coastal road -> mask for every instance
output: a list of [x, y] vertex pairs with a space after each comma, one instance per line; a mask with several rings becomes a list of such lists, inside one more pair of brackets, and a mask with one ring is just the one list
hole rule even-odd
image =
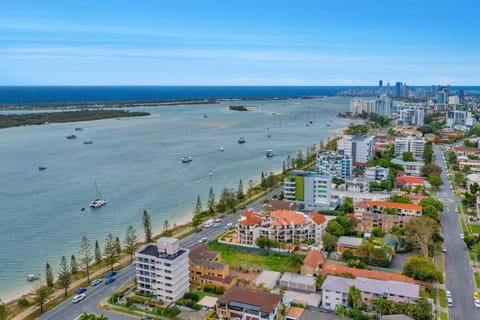
[[449, 307], [449, 320], [476, 320], [480, 319], [480, 309], [475, 308], [472, 296], [474, 289], [474, 285], [472, 271], [468, 258], [468, 254], [465, 243], [460, 237], [462, 230], [455, 210], [460, 201], [459, 199], [454, 197], [452, 190], [450, 188], [450, 182], [447, 177], [445, 164], [442, 159], [442, 154], [439, 146], [434, 146], [435, 161], [442, 169], [442, 179], [444, 183], [439, 189], [438, 198], [447, 198], [451, 200], [444, 203], [444, 210], [440, 215], [444, 240], [444, 245], [447, 249], [444, 260], [446, 277], [446, 289], [451, 291], [454, 307]]
[[[65, 301], [52, 310], [46, 313], [39, 318], [41, 320], [74, 320], [84, 312], [97, 314], [98, 315], [103, 314], [111, 320], [127, 320], [140, 318], [107, 311], [98, 307], [98, 303], [102, 300], [110, 296], [113, 291], [123, 286], [132, 281], [135, 277], [136, 271], [134, 265], [130, 265], [118, 271], [116, 277], [116, 281], [108, 285], [102, 283], [94, 287], [89, 286], [87, 290], [85, 299], [77, 303], [73, 303], [71, 298]], [[220, 234], [225, 231], [225, 226], [229, 223], [235, 224], [239, 218], [239, 214], [245, 210], [240, 210], [223, 218], [220, 226], [215, 228], [206, 228], [185, 238], [180, 240], [180, 247], [190, 248], [198, 244], [200, 240], [205, 236], [208, 240], [213, 239]], [[259, 211], [262, 207], [263, 201], [281, 193], [282, 189], [281, 187], [250, 204], [247, 209], [251, 208], [255, 211]]]

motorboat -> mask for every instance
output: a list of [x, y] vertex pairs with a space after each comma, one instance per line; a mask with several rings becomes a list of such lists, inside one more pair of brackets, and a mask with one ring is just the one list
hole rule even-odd
[[240, 139], [239, 137], [238, 143], [240, 144], [244, 144], [246, 141], [242, 136]]
[[183, 156], [181, 159], [182, 162], [185, 163], [191, 162], [193, 160], [191, 156]]
[[72, 134], [70, 135], [69, 136], [68, 134], [67, 139], [75, 139], [78, 137], [76, 135]]
[[27, 276], [27, 280], [30, 281], [34, 281], [39, 279], [41, 277], [37, 274], [30, 274]]
[[224, 147], [222, 145], [220, 148], [221, 153], [222, 152], [224, 151]]
[[48, 168], [45, 166], [39, 166], [38, 169], [40, 171], [46, 170]]
[[90, 141], [84, 141], [84, 144], [93, 144], [93, 140], [88, 140]]
[[74, 131], [83, 131], [83, 128], [78, 127], [74, 129], [76, 130]]
[[272, 157], [273, 157], [274, 153], [273, 155], [273, 150], [267, 150], [266, 152], [266, 156], [267, 158]]

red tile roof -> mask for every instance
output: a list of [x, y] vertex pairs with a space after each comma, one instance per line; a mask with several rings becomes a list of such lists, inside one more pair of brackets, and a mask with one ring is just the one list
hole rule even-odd
[[397, 273], [381, 271], [360, 269], [353, 268], [339, 264], [329, 263], [328, 262], [323, 264], [321, 274], [323, 275], [327, 275], [331, 274], [335, 275], [344, 274], [350, 274], [356, 277], [361, 277], [380, 280], [386, 281], [391, 280], [409, 283], [414, 283], [414, 279]]
[[249, 305], [260, 307], [261, 311], [264, 312], [271, 313], [280, 302], [282, 298], [282, 295], [261, 291], [253, 290], [246, 289], [241, 287], [231, 287], [217, 300], [217, 304], [219, 303], [228, 304], [233, 301]]
[[422, 206], [413, 204], [399, 203], [395, 202], [379, 201], [370, 201], [366, 200], [364, 201], [359, 201], [355, 203], [355, 207], [368, 207], [372, 206], [383, 207], [387, 207], [391, 208], [407, 210], [422, 211]]
[[400, 182], [409, 183], [407, 184], [416, 185], [422, 185], [424, 184], [424, 180], [423, 179], [409, 176], [400, 176], [395, 178], [395, 183]]
[[262, 222], [266, 218], [262, 215], [251, 211], [244, 211], [240, 216], [239, 220], [239, 224], [244, 225], [255, 225]]
[[454, 147], [452, 148], [454, 152], [467, 152], [480, 153], [480, 148], [468, 147]]
[[299, 307], [290, 306], [287, 311], [286, 316], [298, 319], [300, 318], [304, 311], [304, 309]]
[[319, 265], [324, 263], [325, 259], [324, 255], [320, 252], [312, 250], [310, 251], [309, 251], [303, 262], [303, 264], [314, 269], [318, 267]]
[[277, 226], [283, 225], [286, 224], [290, 225], [291, 224], [297, 225], [301, 224], [305, 222], [305, 217], [303, 214], [292, 211], [284, 210], [271, 211], [270, 216], [273, 218], [272, 225]]
[[324, 215], [319, 213], [313, 212], [311, 212], [310, 215], [313, 221], [317, 224], [321, 224], [326, 222], [326, 219]]

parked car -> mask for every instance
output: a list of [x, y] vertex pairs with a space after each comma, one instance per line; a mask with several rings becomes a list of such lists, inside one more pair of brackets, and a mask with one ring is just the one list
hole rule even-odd
[[103, 279], [96, 279], [92, 281], [91, 284], [93, 286], [95, 286], [101, 283], [102, 283]]
[[105, 279], [105, 284], [109, 284], [114, 282], [116, 279], [112, 277], [109, 277]]
[[76, 294], [81, 294], [87, 291], [87, 289], [83, 287], [79, 287], [81, 288], [78, 288], [76, 292], [78, 293]]
[[480, 300], [474, 300], [474, 304], [476, 308], [480, 308]]
[[448, 290], [446, 290], [446, 297], [449, 298], [450, 297], [451, 299], [451, 292]]
[[445, 246], [442, 248], [442, 252], [445, 252], [443, 253], [447, 252], [447, 248]]
[[464, 239], [464, 233], [460, 233], [460, 238], [463, 239]]
[[141, 318], [139, 319], [141, 320], [152, 320], [152, 318], [146, 315], [145, 315]]
[[219, 218], [215, 219], [215, 222], [218, 223], [222, 222], [222, 218]]
[[77, 295], [72, 298], [72, 302], [77, 303], [85, 298], [87, 296], [84, 294], [81, 294]]
[[448, 307], [452, 307], [454, 306], [453, 301], [454, 300], [450, 297], [448, 297], [447, 300], [447, 305]]
[[208, 239], [206, 237], [202, 237], [198, 242], [200, 243], [204, 243], [207, 242]]
[[114, 277], [117, 273], [117, 271], [110, 271], [107, 273], [107, 277]]

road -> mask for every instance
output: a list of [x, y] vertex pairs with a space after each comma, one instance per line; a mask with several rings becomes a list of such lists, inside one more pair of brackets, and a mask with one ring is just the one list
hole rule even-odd
[[[85, 299], [77, 303], [73, 303], [71, 297], [50, 311], [41, 316], [39, 320], [73, 320], [84, 312], [97, 314], [98, 315], [103, 314], [111, 320], [126, 320], [135, 319], [139, 318], [107, 311], [98, 307], [98, 303], [103, 299], [111, 295], [113, 291], [134, 280], [136, 271], [134, 266], [130, 265], [119, 271], [116, 277], [116, 281], [108, 285], [102, 283], [94, 287], [89, 286], [87, 290]], [[199, 232], [192, 234], [185, 238], [180, 240], [181, 247], [189, 248], [198, 244], [200, 239], [204, 237], [208, 239], [213, 239], [225, 230], [225, 226], [229, 223], [235, 224], [237, 222], [239, 215], [242, 209], [234, 214], [229, 215], [222, 219], [221, 226], [214, 228], [205, 228]], [[281, 192], [281, 188], [279, 188], [249, 205], [248, 208], [252, 208], [255, 211], [260, 211], [262, 204], [265, 199], [270, 199], [272, 196]]]
[[472, 270], [468, 258], [468, 253], [464, 242], [460, 237], [462, 230], [455, 210], [460, 201], [459, 199], [454, 197], [453, 193], [449, 186], [450, 183], [446, 174], [446, 169], [445, 164], [442, 159], [442, 155], [439, 146], [434, 146], [435, 161], [442, 169], [442, 179], [445, 183], [439, 188], [438, 197], [448, 198], [454, 201], [449, 202], [444, 202], [444, 210], [440, 216], [444, 241], [447, 250], [444, 261], [445, 265], [446, 281], [446, 289], [451, 291], [454, 307], [449, 307], [449, 320], [476, 320], [480, 319], [480, 309], [475, 308], [472, 295], [475, 288], [473, 280]]

